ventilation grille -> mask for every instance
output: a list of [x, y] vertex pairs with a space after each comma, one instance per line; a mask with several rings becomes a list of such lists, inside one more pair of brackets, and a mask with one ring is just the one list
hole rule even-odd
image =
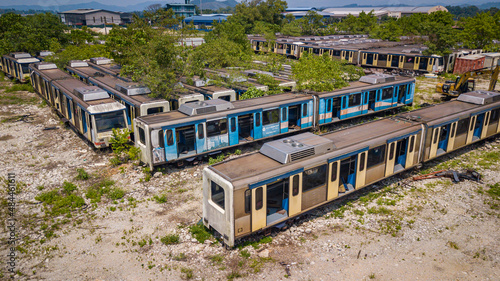
[[56, 64], [52, 63], [45, 62], [41, 62], [37, 64], [35, 64], [35, 67], [40, 70], [44, 70], [57, 69], [57, 68]]
[[111, 63], [111, 59], [110, 59], [103, 57], [98, 57], [94, 58], [91, 58], [90, 61], [95, 64], [98, 65], [110, 64]]
[[18, 58], [16, 59], [23, 58], [31, 58], [31, 55], [28, 53], [11, 53], [11, 56], [14, 58]]
[[292, 162], [297, 160], [311, 156], [315, 154], [314, 148], [311, 148], [301, 151], [290, 154], [290, 158]]

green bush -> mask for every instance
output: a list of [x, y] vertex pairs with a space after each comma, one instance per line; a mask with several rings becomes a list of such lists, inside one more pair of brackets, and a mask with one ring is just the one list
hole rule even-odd
[[156, 195], [153, 197], [156, 202], [160, 204], [162, 203], [166, 203], [167, 202], [167, 198], [165, 194], [164, 194], [160, 196]]
[[78, 168], [77, 171], [78, 175], [74, 178], [77, 180], [88, 180], [90, 177], [88, 173], [82, 168]]
[[65, 193], [67, 194], [71, 194], [73, 191], [77, 190], [76, 184], [75, 186], [74, 184], [70, 182], [64, 181], [63, 185], [62, 187]]

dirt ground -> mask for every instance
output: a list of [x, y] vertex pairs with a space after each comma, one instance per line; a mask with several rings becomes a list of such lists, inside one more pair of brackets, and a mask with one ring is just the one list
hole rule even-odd
[[[208, 163], [182, 169], [168, 168], [150, 174], [140, 166], [125, 164], [117, 167], [110, 165], [111, 151], [95, 151], [72, 130], [64, 126], [57, 115], [35, 94], [27, 91], [7, 91], [13, 86], [10, 81], [2, 78], [0, 85], [0, 174], [3, 184], [0, 194], [2, 225], [0, 256], [1, 271], [0, 279], [4, 280], [12, 276], [17, 280], [328, 280], [498, 280], [500, 275], [499, 194], [500, 172], [500, 138], [484, 141], [426, 164], [422, 169], [407, 172], [370, 186], [344, 199], [316, 210], [289, 229], [274, 232], [268, 237], [253, 237], [234, 250], [225, 250], [212, 236], [201, 244], [191, 232], [202, 215], [201, 171]], [[7, 172], [14, 172], [17, 183], [15, 195], [16, 241], [14, 275], [10, 274], [7, 256], [11, 251], [8, 241], [10, 231], [7, 227], [8, 209]], [[413, 176], [443, 169], [461, 170], [473, 167], [483, 175], [482, 183], [467, 181], [454, 184], [448, 179], [412, 181]], [[441, 97], [433, 92], [437, 79], [417, 78], [416, 103], [438, 103]], [[256, 145], [242, 149], [244, 153], [257, 149]], [[478, 88], [487, 88], [487, 80], [479, 83]]]

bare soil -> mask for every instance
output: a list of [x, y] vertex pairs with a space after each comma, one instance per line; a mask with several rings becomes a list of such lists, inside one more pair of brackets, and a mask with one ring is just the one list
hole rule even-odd
[[[246, 242], [261, 241], [227, 251], [212, 237], [203, 243], [198, 242], [188, 230], [201, 219], [202, 201], [201, 171], [208, 163], [183, 168], [170, 168], [154, 173], [149, 181], [141, 166], [130, 163], [115, 167], [110, 164], [111, 150], [95, 151], [72, 130], [60, 122], [60, 118], [33, 93], [27, 92], [6, 93], [0, 89], [0, 96], [17, 95], [22, 101], [12, 104], [0, 103], [0, 175], [5, 181], [8, 172], [15, 172], [18, 185], [16, 195], [17, 259], [15, 280], [223, 280], [231, 279], [258, 280], [498, 280], [500, 275], [499, 198], [492, 192], [500, 180], [500, 138], [491, 139], [457, 151], [424, 165], [423, 169], [410, 171], [370, 186], [346, 198], [319, 209], [304, 217], [290, 229], [272, 232], [270, 239], [262, 236], [252, 237]], [[45, 206], [35, 197], [53, 190], [61, 194], [64, 181], [75, 184], [77, 189], [71, 193], [82, 198], [86, 204], [58, 214], [50, 214], [50, 204]], [[465, 181], [455, 184], [448, 179], [412, 180], [412, 176], [442, 169], [460, 170], [473, 167], [483, 175], [483, 183]], [[0, 249], [2, 271], [0, 280], [10, 277], [6, 258], [10, 251], [8, 243], [6, 183], [2, 183], [0, 198], [2, 218]], [[440, 102], [440, 96], [433, 92], [437, 79], [419, 79], [416, 103]], [[107, 180], [113, 189], [125, 191], [122, 198], [103, 195], [100, 202], [94, 203], [85, 195], [92, 186], [104, 187]], [[90, 179], [77, 179], [77, 169], [85, 169]], [[160, 239], [169, 235], [179, 239], [166, 246]], [[258, 146], [244, 148], [243, 153], [255, 150]], [[9, 87], [11, 83], [4, 79], [0, 86]], [[487, 87], [487, 81], [477, 87]]]

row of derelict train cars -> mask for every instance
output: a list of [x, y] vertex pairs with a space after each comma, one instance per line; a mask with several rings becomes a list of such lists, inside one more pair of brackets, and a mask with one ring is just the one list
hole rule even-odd
[[[205, 155], [243, 144], [261, 140], [267, 140], [259, 151], [221, 162], [205, 168], [203, 172], [203, 224], [217, 234], [226, 245], [233, 246], [242, 238], [276, 227], [284, 227], [299, 216], [366, 186], [468, 145], [500, 134], [500, 94], [496, 92], [476, 91], [463, 94], [454, 100], [321, 135], [310, 134], [311, 129], [360, 116], [393, 109], [412, 104], [415, 90], [415, 79], [385, 74], [365, 75], [345, 88], [328, 92], [291, 92], [245, 100], [237, 100], [237, 91], [224, 90], [211, 86], [183, 83], [186, 90], [169, 101], [148, 97], [148, 89], [118, 75], [118, 67], [102, 57], [87, 61], [72, 61], [64, 72], [51, 63], [30, 61], [27, 67], [18, 69], [30, 79], [36, 91], [74, 128], [97, 148], [108, 146], [112, 128], [131, 128], [135, 133], [135, 144], [141, 151], [141, 161], [152, 167], [178, 161], [192, 161]], [[1, 66], [7, 74], [13, 67], [4, 55]], [[199, 100], [191, 96], [201, 95]]]

